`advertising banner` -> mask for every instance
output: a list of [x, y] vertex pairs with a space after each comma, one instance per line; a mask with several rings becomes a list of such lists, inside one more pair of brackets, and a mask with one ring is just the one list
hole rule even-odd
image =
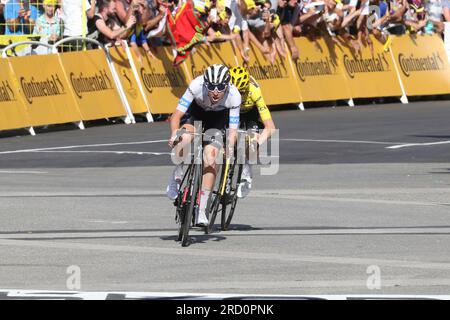
[[177, 67], [173, 66], [173, 57], [171, 52], [171, 48], [163, 47], [158, 47], [151, 49], [155, 57], [151, 57], [141, 49], [141, 59], [132, 51], [133, 62], [135, 66], [145, 94], [149, 103], [150, 110], [152, 114], [165, 114], [172, 113], [176, 108], [179, 99], [188, 87], [188, 81], [181, 65]]
[[350, 99], [351, 95], [347, 84], [345, 75], [340, 65], [339, 57], [336, 53], [337, 46], [328, 38], [320, 38], [313, 42], [304, 37], [295, 38], [295, 42], [300, 51], [300, 57], [295, 62], [295, 73], [297, 77], [300, 88], [303, 101], [321, 101], [345, 99]]
[[50, 55], [38, 55], [19, 57], [10, 57], [8, 60], [12, 68], [27, 110], [29, 115], [32, 126], [36, 126], [65, 123], [70, 122], [76, 122], [81, 120], [81, 113], [73, 97], [70, 85], [67, 81], [57, 55], [52, 54]]
[[450, 66], [442, 39], [437, 35], [424, 35], [412, 36], [408, 35], [396, 37], [392, 40], [392, 49], [395, 60], [398, 67], [399, 73], [407, 95], [410, 96], [448, 94], [450, 93]]
[[63, 53], [59, 54], [60, 59], [72, 91], [77, 102], [82, 115], [82, 120], [92, 120], [106, 118], [125, 116], [126, 112], [121, 100], [103, 50], [90, 50], [84, 51]]
[[16, 81], [11, 74], [9, 64], [7, 59], [0, 59], [0, 130], [16, 129], [30, 126], [30, 120], [17, 88]]

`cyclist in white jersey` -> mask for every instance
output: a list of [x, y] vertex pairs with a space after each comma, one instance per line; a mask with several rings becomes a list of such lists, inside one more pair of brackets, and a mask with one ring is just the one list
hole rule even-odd
[[[203, 74], [193, 80], [179, 101], [178, 105], [170, 120], [171, 137], [168, 146], [173, 147], [177, 129], [184, 128], [190, 133], [194, 133], [194, 121], [202, 121], [203, 130], [216, 129], [223, 132], [229, 127], [229, 143], [226, 151], [228, 155], [232, 155], [239, 125], [239, 119], [241, 100], [241, 96], [238, 90], [230, 81], [230, 75], [227, 66], [216, 64], [208, 67]], [[222, 146], [206, 140], [204, 150], [204, 162], [199, 211], [197, 215], [197, 225], [205, 226], [209, 223], [205, 212], [208, 199], [214, 184], [216, 175], [216, 165], [215, 160]], [[183, 164], [176, 166], [172, 174], [166, 191], [169, 198], [175, 201], [183, 174]], [[191, 142], [192, 135], [186, 133], [179, 144], [180, 148]]]

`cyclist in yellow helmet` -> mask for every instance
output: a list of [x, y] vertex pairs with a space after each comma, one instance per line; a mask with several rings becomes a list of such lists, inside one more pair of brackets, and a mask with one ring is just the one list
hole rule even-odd
[[[259, 145], [265, 143], [276, 128], [270, 112], [263, 98], [260, 86], [244, 67], [235, 67], [230, 70], [230, 80], [239, 91], [241, 95], [242, 99], [240, 110], [240, 124], [247, 129], [252, 129], [258, 132], [263, 129], [262, 133], [257, 133], [254, 138]], [[251, 189], [252, 175], [252, 164], [246, 163], [243, 169], [241, 181], [238, 190], [238, 197], [243, 198], [247, 196]]]

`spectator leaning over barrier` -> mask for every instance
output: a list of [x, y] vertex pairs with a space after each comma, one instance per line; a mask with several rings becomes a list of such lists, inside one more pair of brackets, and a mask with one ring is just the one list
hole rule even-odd
[[232, 12], [230, 8], [226, 7], [219, 11], [215, 8], [211, 10], [211, 23], [207, 33], [207, 39], [209, 42], [222, 41], [232, 41], [240, 37], [240, 35], [231, 31], [229, 24], [230, 19], [232, 16]]
[[37, 18], [38, 14], [38, 10], [36, 6], [30, 4], [30, 0], [9, 0], [6, 4], [4, 10], [4, 17], [6, 21], [5, 35], [14, 35], [31, 34], [33, 30], [35, 22]]
[[[280, 18], [281, 22], [281, 26], [283, 33], [284, 38], [291, 52], [292, 59], [299, 59], [299, 51], [294, 41], [294, 36], [295, 32], [298, 35], [301, 31], [299, 23], [300, 22], [299, 18], [301, 13], [301, 8], [297, 1], [293, 0], [279, 0], [278, 3], [277, 13]], [[315, 11], [311, 10], [311, 12], [307, 13], [307, 17], [312, 17], [316, 15]]]
[[155, 58], [151, 51], [145, 34], [144, 25], [144, 19], [143, 17], [145, 13], [146, 7], [144, 4], [140, 3], [137, 7], [133, 8], [133, 15], [135, 18], [136, 23], [135, 24], [132, 32], [129, 38], [130, 45], [132, 49], [135, 53], [141, 63], [143, 58], [139, 49], [141, 47], [143, 48], [148, 56], [152, 58]]
[[[244, 17], [243, 30], [244, 49], [247, 51], [250, 50], [249, 45], [250, 41], [260, 50], [262, 54], [267, 55], [271, 52], [269, 49], [263, 46], [263, 45], [254, 34], [255, 30], [260, 27], [265, 25], [264, 21], [262, 21], [261, 16], [262, 13], [259, 6], [257, 6], [254, 0], [240, 0], [239, 6], [241, 11], [242, 16]], [[249, 29], [252, 28], [253, 30]]]
[[426, 13], [425, 9], [423, 5], [422, 0], [409, 0], [409, 7], [405, 14], [404, 23], [407, 28], [407, 33], [411, 33], [422, 32], [422, 29], [427, 25]]
[[166, 6], [159, 2], [155, 0], [155, 1], [152, 0], [148, 2], [149, 11], [149, 17], [145, 23], [144, 30], [148, 38], [158, 45], [161, 45], [161, 41], [155, 38], [158, 37], [162, 37], [166, 34], [167, 11], [167, 7], [171, 6], [175, 6], [175, 2], [173, 0], [169, 0]]
[[97, 29], [99, 33], [97, 39], [100, 43], [105, 44], [109, 43], [114, 42], [119, 39], [125, 39], [135, 24], [136, 20], [135, 16], [131, 15], [125, 26], [109, 25], [110, 17], [115, 14], [116, 4], [114, 0], [102, 0], [99, 4], [99, 11], [92, 19], [90, 23], [94, 25]]
[[238, 0], [218, 0], [216, 5], [218, 11], [226, 7], [230, 8], [232, 15], [230, 19], [229, 24], [230, 28], [234, 34], [238, 34], [239, 36], [235, 38], [232, 42], [236, 49], [240, 54], [244, 62], [249, 62], [248, 49], [249, 40], [247, 35], [247, 45], [241, 35], [241, 32], [243, 36], [246, 30], [248, 33], [248, 26], [244, 20], [239, 7]]
[[[91, 0], [90, 4], [88, 0], [62, 0], [61, 4], [62, 8], [62, 16], [64, 27], [63, 38], [74, 37], [81, 37], [85, 31], [87, 34], [87, 20], [92, 18], [95, 14], [96, 0]], [[83, 45], [81, 40], [75, 40], [64, 44], [63, 51], [78, 51], [83, 49]], [[83, 6], [86, 11], [87, 12], [83, 13]], [[86, 14], [86, 18], [82, 17]]]
[[44, 36], [49, 43], [55, 42], [62, 38], [62, 21], [59, 17], [55, 15], [55, 11], [57, 3], [57, 0], [44, 0], [43, 3], [44, 13], [39, 16], [34, 27], [33, 34], [40, 35]]

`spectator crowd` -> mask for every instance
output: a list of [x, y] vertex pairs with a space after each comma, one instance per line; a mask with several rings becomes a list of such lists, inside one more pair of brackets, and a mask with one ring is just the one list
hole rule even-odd
[[[85, 35], [104, 44], [126, 41], [135, 49], [142, 47], [144, 52], [153, 58], [151, 47], [165, 45], [175, 45], [178, 40], [174, 35], [179, 35], [172, 30], [177, 23], [183, 26], [181, 31], [186, 33], [190, 37], [195, 37], [196, 41], [186, 41], [186, 46], [221, 41], [230, 41], [245, 61], [249, 60], [250, 42], [265, 56], [267, 60], [273, 63], [277, 55], [284, 56], [290, 51], [293, 59], [297, 59], [301, 53], [294, 41], [294, 37], [305, 36], [312, 40], [319, 37], [328, 36], [335, 41], [345, 41], [356, 50], [372, 42], [370, 35], [384, 44], [388, 43], [390, 34], [404, 34], [408, 33], [427, 34], [436, 33], [442, 35], [444, 31], [444, 22], [450, 22], [450, 0], [89, 0], [0, 0], [0, 35], [12, 36], [33, 34], [52, 43], [66, 37], [81, 36]], [[193, 15], [199, 22], [198, 26], [192, 25], [192, 34], [186, 30], [186, 23], [192, 20], [182, 13], [188, 1]], [[66, 45], [67, 50], [82, 50], [82, 40], [75, 40]], [[140, 50], [135, 50], [136, 54], [140, 55]]]

